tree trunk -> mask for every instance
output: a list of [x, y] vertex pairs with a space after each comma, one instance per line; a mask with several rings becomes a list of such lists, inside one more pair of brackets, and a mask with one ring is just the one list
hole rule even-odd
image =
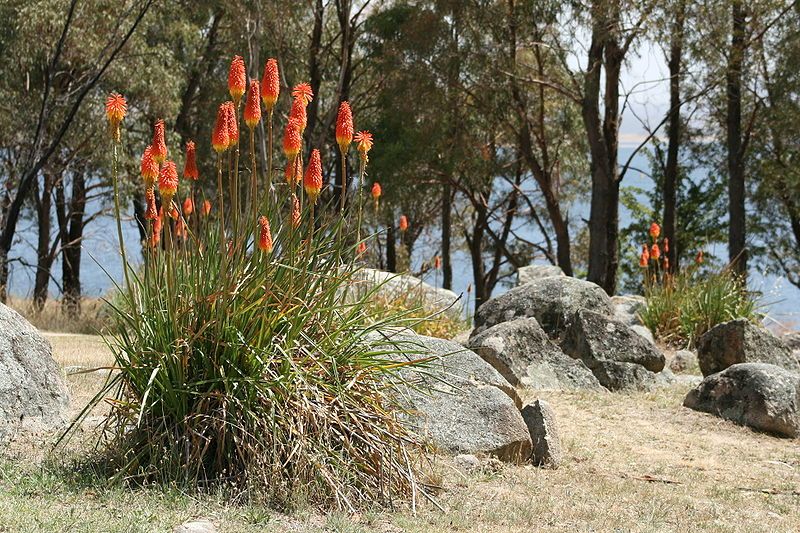
[[391, 220], [387, 223], [386, 246], [386, 268], [388, 272], [397, 272], [396, 240], [395, 226]]
[[732, 5], [732, 26], [731, 43], [726, 71], [726, 85], [727, 115], [726, 122], [727, 136], [726, 140], [729, 177], [729, 223], [728, 240], [729, 260], [734, 271], [743, 275], [747, 272], [746, 228], [745, 221], [745, 175], [742, 133], [742, 98], [741, 89], [745, 44], [745, 9], [740, 0], [733, 0]]
[[80, 273], [81, 261], [81, 243], [84, 226], [83, 222], [86, 202], [86, 196], [85, 179], [82, 172], [74, 172], [69, 212], [65, 218], [66, 239], [63, 240], [62, 263], [63, 308], [68, 316], [76, 318], [80, 315], [82, 294]]
[[[588, 280], [598, 284], [610, 295], [614, 295], [617, 280], [619, 224], [618, 216], [619, 208], [618, 132], [619, 124], [619, 80], [625, 49], [619, 45], [620, 19], [620, 6], [618, 0], [607, 3], [595, 2], [592, 6], [592, 38], [588, 56], [588, 68], [585, 75], [582, 113], [590, 149], [592, 181], [592, 189], [589, 226], [590, 240]], [[604, 107], [602, 120], [600, 112], [601, 69], [604, 65], [605, 76]]]
[[7, 303], [7, 288], [9, 271], [8, 268], [8, 252], [4, 248], [0, 247], [0, 303]]
[[[44, 172], [41, 195], [36, 191], [36, 201], [38, 229], [37, 256], [37, 263], [33, 294], [33, 308], [36, 313], [41, 312], [44, 307], [48, 294], [52, 257], [50, 251], [51, 239], [51, 215], [53, 178], [50, 172]], [[34, 189], [39, 189], [37, 183]]]
[[680, 83], [684, 30], [685, 8], [685, 0], [680, 0], [675, 7], [675, 12], [672, 27], [668, 65], [670, 76], [670, 108], [668, 112], [668, 140], [667, 155], [664, 176], [663, 199], [663, 236], [669, 240], [670, 246], [666, 256], [669, 261], [669, 270], [674, 272], [678, 267], [678, 251], [680, 244], [677, 239], [676, 230], [676, 215], [677, 193], [679, 188], [680, 170], [678, 164], [679, 149], [681, 141], [680, 135], [681, 117], [680, 111], [681, 103]]
[[452, 196], [452, 187], [447, 179], [442, 188], [441, 233], [441, 248], [443, 275], [443, 282], [442, 287], [451, 291], [452, 287], [453, 274], [451, 259], [451, 237], [452, 233], [451, 222]]
[[473, 273], [475, 301], [475, 312], [490, 297], [486, 285], [485, 268], [482, 251], [483, 253], [484, 230], [485, 226], [488, 222], [486, 210], [483, 206], [476, 208], [476, 218], [471, 237], [467, 236], [467, 243], [470, 253]]
[[589, 262], [587, 279], [599, 285], [608, 291], [606, 278], [609, 259], [607, 255], [607, 225], [607, 206], [610, 184], [610, 170], [607, 166], [608, 161], [601, 123], [599, 103], [603, 46], [602, 39], [602, 24], [596, 20], [589, 52], [589, 62], [584, 81], [584, 93], [582, 103], [582, 113], [590, 151], [590, 167], [592, 182], [589, 227]]
[[320, 63], [320, 54], [322, 46], [322, 39], [324, 16], [324, 5], [322, 0], [317, 0], [314, 4], [314, 25], [312, 30], [310, 47], [309, 48], [309, 81], [315, 96], [309, 104], [307, 112], [307, 126], [305, 134], [306, 152], [310, 154], [310, 149], [312, 134], [316, 126], [318, 120], [319, 110], [319, 90], [321, 83], [322, 75]]

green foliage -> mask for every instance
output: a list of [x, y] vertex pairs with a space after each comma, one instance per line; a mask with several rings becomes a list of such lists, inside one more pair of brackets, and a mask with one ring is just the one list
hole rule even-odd
[[[658, 339], [673, 345], [692, 346], [698, 337], [719, 323], [739, 318], [745, 318], [755, 321], [759, 318], [758, 307], [758, 294], [747, 290], [744, 281], [727, 268], [717, 272], [701, 271], [696, 267], [691, 267], [673, 275], [664, 275], [661, 283], [647, 283], [644, 293], [648, 303], [641, 313], [642, 320]], [[653, 275], [651, 271], [645, 275]]]
[[[252, 250], [252, 239], [240, 240], [231, 256], [218, 253], [217, 224], [209, 224], [187, 242], [179, 242], [173, 252], [152, 253], [142, 274], [132, 275], [131, 290], [124, 290], [111, 315], [113, 336], [106, 337], [118, 369], [83, 414], [106, 398], [112, 405], [105, 427], [110, 452], [108, 464], [115, 477], [142, 482], [165, 482], [200, 487], [226, 482], [247, 490], [265, 491], [268, 502], [287, 507], [302, 501], [352, 508], [364, 501], [385, 502], [410, 492], [414, 479], [413, 453], [417, 441], [396, 420], [396, 407], [387, 389], [401, 368], [376, 332], [402, 323], [397, 314], [368, 315], [365, 304], [372, 292], [345, 305], [342, 299], [358, 267], [350, 260], [356, 252], [339, 237], [340, 221], [320, 225], [310, 245], [289, 223], [279, 225], [272, 256]], [[279, 203], [271, 205], [268, 215], [274, 224], [281, 220]]]

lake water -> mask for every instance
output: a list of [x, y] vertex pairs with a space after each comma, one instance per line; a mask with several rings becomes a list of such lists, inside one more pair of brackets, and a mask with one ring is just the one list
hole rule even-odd
[[[118, 250], [116, 227], [111, 216], [100, 217], [86, 228], [82, 266], [82, 283], [85, 296], [95, 297], [105, 295], [113, 285], [109, 274], [118, 282], [122, 277], [121, 261]], [[763, 293], [762, 303], [771, 320], [796, 328], [800, 328], [800, 290], [783, 278], [752, 270], [750, 287]], [[23, 221], [20, 227], [19, 235], [21, 239], [11, 251], [11, 257], [20, 257], [30, 264], [35, 264], [36, 228]], [[30, 296], [33, 284], [33, 269], [14, 262], [11, 266], [10, 289], [11, 294], [23, 297]], [[463, 293], [472, 281], [471, 263], [468, 254], [458, 251], [453, 257], [454, 269], [454, 292]], [[123, 236], [130, 257], [140, 261], [140, 251], [137, 231], [130, 217], [125, 221]], [[624, 185], [647, 189], [653, 186], [648, 179], [637, 172], [631, 171], [625, 179]], [[521, 235], [527, 238], [537, 238], [537, 231], [530, 225], [516, 228]], [[709, 248], [709, 252], [721, 257], [727, 257], [727, 247], [723, 242]], [[588, 219], [588, 206], [573, 206], [571, 216]], [[636, 156], [633, 167], [647, 168], [647, 160], [642, 156]], [[625, 208], [621, 208], [621, 228], [629, 223], [630, 215]], [[630, 149], [620, 149], [620, 160], [625, 161], [630, 153]], [[499, 285], [494, 292], [495, 296], [509, 289], [509, 285]], [[51, 281], [50, 292], [56, 296], [59, 292], [56, 284]], [[53, 269], [56, 279], [60, 279], [60, 264], [56, 264]], [[436, 280], [432, 272], [426, 280], [433, 284]], [[416, 258], [415, 264], [419, 264], [424, 258]], [[434, 237], [439, 232], [432, 229]]]

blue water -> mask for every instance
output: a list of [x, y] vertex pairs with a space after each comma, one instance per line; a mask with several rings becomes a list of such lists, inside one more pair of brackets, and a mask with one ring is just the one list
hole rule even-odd
[[[111, 216], [103, 216], [87, 226], [83, 246], [82, 265], [82, 282], [84, 294], [91, 297], [103, 296], [114, 286], [109, 274], [117, 282], [121, 281], [122, 272], [114, 221]], [[800, 327], [800, 290], [783, 278], [751, 270], [750, 283], [752, 288], [761, 292], [763, 307], [770, 319], [795, 328]], [[20, 257], [32, 266], [36, 261], [35, 247], [36, 237], [36, 227], [29, 223], [23, 223], [18, 234], [18, 241], [12, 249], [11, 257]], [[34, 273], [33, 269], [16, 262], [11, 264], [10, 281], [10, 294], [23, 297], [30, 296], [32, 290]], [[464, 252], [456, 252], [453, 257], [454, 289], [457, 293], [465, 293], [467, 287], [472, 281], [470, 257]], [[141, 258], [137, 232], [132, 218], [129, 214], [123, 225], [123, 235], [130, 260], [139, 262]], [[424, 259], [430, 261], [432, 245], [438, 241], [438, 229], [432, 228], [422, 236], [415, 254], [414, 265], [418, 267]], [[640, 188], [646, 190], [652, 188], [652, 183], [647, 177], [636, 171], [630, 171], [623, 182], [624, 186]], [[515, 230], [529, 240], [537, 240], [540, 236], [532, 224], [521, 222]], [[588, 205], [572, 205], [570, 216], [577, 220], [581, 218], [588, 219]], [[708, 248], [709, 253], [722, 257], [728, 256], [725, 243], [718, 243]], [[620, 213], [621, 228], [630, 223], [631, 215], [623, 206]], [[496, 295], [506, 291], [514, 280], [513, 276], [505, 283], [500, 283], [493, 294]], [[642, 156], [636, 156], [633, 167], [647, 169], [647, 160]], [[441, 278], [430, 272], [425, 281], [441, 284]], [[52, 295], [57, 296], [60, 290], [52, 280], [49, 288]], [[620, 160], [625, 161], [630, 153], [630, 149], [620, 149]], [[56, 280], [60, 280], [60, 262], [52, 270]], [[100, 206], [96, 203], [87, 207], [89, 214]], [[422, 258], [420, 250], [426, 251], [427, 255]], [[546, 262], [543, 258], [534, 262]]]

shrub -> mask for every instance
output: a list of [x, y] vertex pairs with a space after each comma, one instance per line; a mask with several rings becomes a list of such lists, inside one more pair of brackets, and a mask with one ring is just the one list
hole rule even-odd
[[[205, 487], [222, 484], [261, 495], [280, 507], [302, 502], [353, 509], [365, 502], [385, 503], [421, 491], [416, 482], [417, 438], [398, 422], [398, 408], [392, 393], [400, 368], [425, 362], [395, 362], [403, 346], [390, 347], [374, 333], [386, 327], [408, 324], [398, 313], [371, 317], [365, 302], [373, 296], [371, 290], [356, 299], [346, 297], [359, 266], [352, 222], [333, 206], [314, 214], [322, 183], [319, 151], [313, 151], [305, 176], [305, 196], [298, 188], [302, 165], [301, 121], [290, 119], [285, 144], [288, 184], [272, 191], [270, 172], [264, 187], [258, 181], [253, 137], [259, 92], [249, 92], [245, 113], [250, 135], [250, 182], [245, 188], [240, 181], [236, 103], [222, 104], [212, 140], [217, 154], [217, 199], [212, 211], [194, 208], [195, 187], [182, 191], [190, 203], [180, 203], [175, 163], [165, 160], [155, 164], [154, 154], [166, 152], [158, 123], [154, 142], [146, 152], [142, 167], [148, 205], [148, 250], [142, 272], [124, 268], [126, 282], [113, 302], [107, 341], [115, 357], [115, 371], [78, 420], [104, 399], [112, 405], [103, 429], [109, 466], [114, 479]], [[359, 185], [363, 183], [371, 135], [356, 136], [361, 163]], [[304, 83], [296, 88], [292, 115], [311, 98], [310, 89]], [[116, 157], [121, 117], [111, 121]], [[158, 169], [161, 210], [156, 211], [154, 170]], [[231, 184], [227, 205], [221, 184]]]
[[644, 245], [640, 261], [645, 279], [644, 286], [645, 306], [640, 313], [643, 323], [661, 340], [674, 345], [693, 346], [697, 338], [719, 323], [739, 318], [745, 318], [755, 321], [759, 318], [758, 309], [758, 294], [747, 290], [746, 281], [727, 267], [718, 272], [702, 270], [703, 258], [702, 251], [693, 264], [677, 272], [670, 272], [665, 257], [660, 255], [663, 249], [668, 250], [668, 243], [662, 242], [660, 247], [656, 241], [661, 229], [656, 226], [651, 228], [652, 246]]

